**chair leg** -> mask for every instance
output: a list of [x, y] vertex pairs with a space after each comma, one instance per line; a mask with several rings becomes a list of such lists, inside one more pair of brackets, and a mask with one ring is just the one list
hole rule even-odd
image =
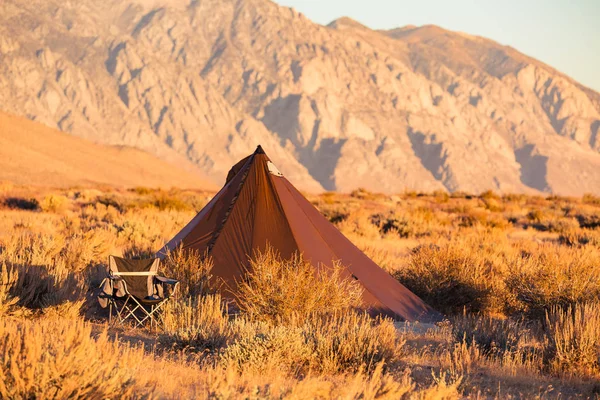
[[113, 308], [114, 306], [117, 321], [121, 326], [125, 323], [127, 319], [132, 318], [135, 327], [144, 326], [145, 321], [149, 319], [150, 321], [150, 328], [152, 329], [164, 326], [161, 313], [161, 308], [165, 302], [165, 301], [155, 304], [151, 304], [147, 306], [142, 305], [134, 296], [127, 296], [120, 308], [117, 303], [113, 304], [112, 301], [109, 305], [109, 324], [112, 319]]

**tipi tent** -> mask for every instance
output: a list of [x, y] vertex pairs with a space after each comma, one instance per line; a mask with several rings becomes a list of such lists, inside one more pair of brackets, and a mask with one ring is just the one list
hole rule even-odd
[[442, 319], [440, 315], [382, 269], [357, 248], [335, 227], [280, 173], [259, 145], [256, 151], [236, 164], [229, 172], [225, 185], [205, 207], [170, 241], [157, 254], [163, 258], [167, 251], [178, 248], [198, 250], [211, 256], [214, 262], [213, 275], [222, 278], [233, 291], [248, 264], [249, 257], [257, 250], [263, 250], [269, 245], [279, 252], [286, 259], [296, 252], [301, 254], [315, 266], [330, 266], [334, 260], [339, 260], [345, 268], [344, 272], [358, 280], [363, 287], [363, 303], [370, 313], [381, 313], [409, 321], [433, 322]]

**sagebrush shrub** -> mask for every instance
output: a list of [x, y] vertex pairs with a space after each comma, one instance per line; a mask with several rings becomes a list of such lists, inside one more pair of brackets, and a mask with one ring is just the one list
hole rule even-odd
[[179, 280], [178, 296], [191, 297], [215, 293], [219, 287], [218, 283], [213, 277], [212, 273], [213, 263], [211, 258], [206, 255], [201, 254], [198, 250], [186, 249], [179, 247], [172, 251], [168, 251], [162, 262], [161, 266], [165, 275]]
[[388, 319], [374, 319], [367, 315], [351, 312], [322, 317], [316, 317], [309, 319], [304, 327], [304, 334], [308, 341], [314, 346], [315, 362], [312, 368], [324, 373], [333, 373], [350, 371], [358, 372], [361, 368], [371, 372], [379, 363], [392, 361], [399, 355], [404, 342], [398, 335], [393, 323]]
[[446, 244], [442, 246], [421, 246], [413, 250], [408, 265], [397, 271], [395, 275], [397, 279], [434, 308], [444, 313], [459, 313], [465, 308], [471, 311], [482, 311], [488, 306], [493, 288], [489, 278], [490, 269], [481, 254], [474, 253], [459, 245]]
[[63, 213], [69, 208], [70, 204], [70, 200], [64, 195], [51, 194], [46, 196], [45, 196], [39, 204], [39, 206], [44, 212], [59, 213]]
[[295, 254], [288, 260], [283, 260], [272, 248], [268, 248], [265, 252], [256, 254], [252, 260], [247, 273], [238, 284], [236, 299], [238, 305], [243, 312], [253, 318], [272, 321], [289, 321], [293, 319], [304, 319], [313, 314], [321, 314], [332, 313], [361, 306], [362, 288], [358, 282], [350, 276], [343, 276], [343, 268], [337, 262], [331, 267], [321, 266], [317, 269], [300, 255]]
[[18, 281], [18, 270], [15, 268], [11, 268], [4, 264], [0, 264], [0, 317], [4, 317], [10, 315], [18, 309], [17, 303], [19, 299], [15, 292], [15, 287]]
[[164, 332], [159, 340], [164, 344], [184, 348], [217, 350], [225, 345], [232, 336], [232, 330], [227, 313], [227, 309], [219, 294], [202, 296], [177, 298], [165, 304], [163, 312]]
[[522, 320], [501, 319], [479, 314], [470, 314], [465, 313], [452, 319], [452, 331], [456, 340], [460, 341], [464, 340], [473, 341], [479, 345], [484, 352], [495, 355], [501, 354], [507, 352], [520, 350], [528, 346], [532, 339], [537, 333], [537, 327], [532, 323], [529, 324]]
[[507, 288], [516, 300], [515, 306], [517, 311], [526, 313], [531, 316], [543, 319], [545, 311], [554, 306], [565, 306], [581, 302], [592, 301], [600, 296], [600, 268], [596, 267], [600, 264], [600, 254], [592, 247], [575, 248], [541, 245], [534, 248], [535, 252], [526, 252], [508, 260], [508, 269], [505, 274], [504, 281]]
[[[82, 321], [66, 321], [51, 319], [29, 322], [6, 319], [0, 319], [0, 398], [9, 399], [34, 398], [39, 399], [98, 399], [111, 398], [116, 395], [125, 398], [132, 398], [134, 388], [137, 365], [143, 356], [143, 350], [126, 348], [121, 344], [110, 339], [104, 330], [96, 339], [92, 338], [92, 326]], [[137, 387], [139, 397], [143, 395]]]
[[267, 323], [244, 321], [238, 321], [244, 326], [235, 341], [230, 344], [223, 352], [219, 359], [225, 366], [232, 366], [241, 371], [251, 371], [255, 373], [265, 373], [280, 370], [293, 374], [302, 375], [313, 363], [314, 351], [312, 346], [306, 339], [302, 328], [296, 326], [278, 325], [274, 326]]
[[82, 298], [87, 289], [84, 275], [78, 266], [67, 264], [69, 250], [68, 252], [65, 246], [66, 240], [63, 236], [57, 235], [52, 236], [23, 234], [11, 238], [5, 242], [0, 254], [0, 261], [18, 273], [18, 278], [13, 285], [12, 292], [19, 298], [18, 305], [31, 309], [38, 309], [52, 305], [57, 305], [66, 301], [74, 301]]
[[553, 371], [569, 375], [580, 374], [588, 375], [598, 372], [600, 361], [600, 305], [596, 304], [580, 304], [563, 308], [556, 306], [546, 313], [546, 332], [548, 341], [549, 365]]
[[262, 322], [239, 320], [235, 322], [235, 330], [237, 337], [222, 353], [221, 360], [226, 364], [236, 365], [240, 370], [264, 371], [280, 368], [295, 374], [304, 375], [312, 371], [324, 374], [333, 374], [343, 372], [373, 371], [377, 365], [394, 361], [401, 351], [404, 341], [399, 337], [391, 319], [374, 319], [367, 315], [354, 312], [345, 312], [332, 315], [314, 315], [307, 319], [293, 321], [287, 324], [274, 325], [268, 322]]

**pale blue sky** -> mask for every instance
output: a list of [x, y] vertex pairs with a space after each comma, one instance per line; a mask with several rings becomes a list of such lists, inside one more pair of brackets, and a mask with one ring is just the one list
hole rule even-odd
[[371, 0], [365, 1], [345, 0], [274, 0], [279, 4], [293, 7], [317, 23], [326, 24], [342, 16], [347, 16], [375, 29], [387, 29], [411, 24], [416, 25], [435, 24], [447, 29], [483, 36], [512, 47], [565, 73], [581, 83], [600, 92], [600, 0], [394, 0]]

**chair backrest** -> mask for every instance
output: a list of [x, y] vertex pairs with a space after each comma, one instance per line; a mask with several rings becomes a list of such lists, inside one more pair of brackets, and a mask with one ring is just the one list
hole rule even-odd
[[157, 274], [160, 261], [158, 258], [135, 260], [122, 258], [114, 256], [109, 256], [109, 273], [114, 276], [120, 276], [126, 283], [128, 293], [141, 299], [154, 294], [153, 285], [153, 277]]

